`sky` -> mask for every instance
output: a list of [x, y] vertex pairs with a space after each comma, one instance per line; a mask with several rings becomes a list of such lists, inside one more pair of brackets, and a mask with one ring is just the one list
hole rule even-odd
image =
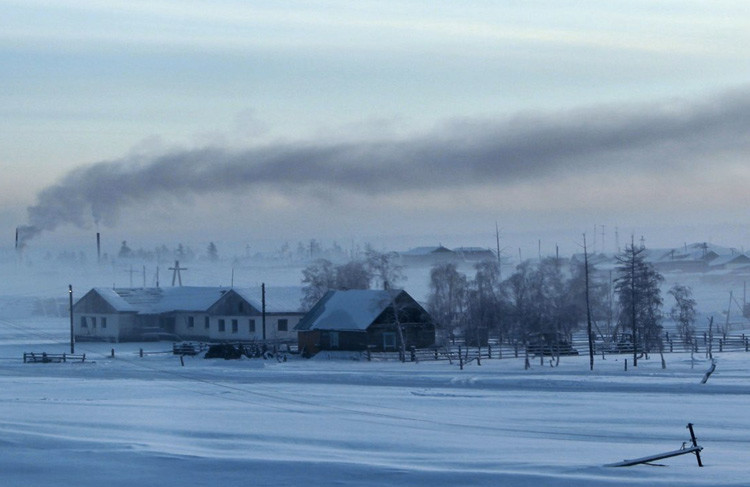
[[102, 231], [112, 243], [127, 239], [136, 247], [187, 240], [264, 247], [288, 240], [371, 241], [399, 250], [415, 245], [494, 246], [496, 223], [506, 245], [577, 250], [584, 232], [603, 251], [642, 235], [650, 246], [673, 246], [700, 240], [740, 247], [750, 238], [749, 202], [750, 164], [750, 6], [741, 1], [579, 1], [468, 1], [252, 2], [236, 1], [0, 0], [0, 165], [0, 229], [11, 246], [16, 226], [31, 247], [90, 238], [92, 231]]

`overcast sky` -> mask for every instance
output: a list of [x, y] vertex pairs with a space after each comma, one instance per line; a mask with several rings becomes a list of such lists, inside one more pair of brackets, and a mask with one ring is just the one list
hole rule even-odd
[[750, 52], [750, 6], [742, 1], [504, 1], [253, 2], [239, 1], [0, 0], [0, 163], [0, 230], [6, 228], [9, 245], [16, 225], [31, 226], [40, 243], [101, 229], [117, 241], [127, 238], [137, 246], [180, 239], [232, 241], [240, 244], [316, 238], [325, 242], [413, 236], [403, 243], [494, 246], [495, 221], [507, 237], [573, 246], [582, 232], [605, 231], [604, 243], [613, 246], [616, 227], [623, 242], [632, 232], [656, 246], [706, 240], [740, 247], [750, 238]]

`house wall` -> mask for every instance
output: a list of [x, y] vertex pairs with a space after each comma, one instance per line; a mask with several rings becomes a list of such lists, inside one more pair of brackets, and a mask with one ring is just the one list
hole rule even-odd
[[[262, 315], [217, 314], [195, 313], [176, 313], [175, 318], [175, 333], [184, 339], [189, 340], [235, 341], [263, 341]], [[302, 317], [301, 313], [289, 314], [266, 314], [266, 340], [297, 341], [297, 335], [294, 328]], [[286, 330], [279, 330], [280, 320], [286, 320]], [[189, 326], [192, 318], [193, 327]], [[208, 319], [208, 327], [206, 327], [206, 319]]]
[[346, 330], [342, 331], [330, 330], [309, 330], [298, 332], [298, 345], [300, 350], [304, 350], [304, 353], [312, 355], [321, 351], [333, 351], [337, 350], [348, 351], [363, 351], [367, 349], [368, 345], [368, 340], [367, 333], [363, 331], [352, 331]]
[[118, 342], [128, 338], [134, 333], [135, 317], [133, 313], [107, 313], [85, 312], [87, 313], [74, 312], [73, 318], [75, 339], [79, 341], [103, 341]]

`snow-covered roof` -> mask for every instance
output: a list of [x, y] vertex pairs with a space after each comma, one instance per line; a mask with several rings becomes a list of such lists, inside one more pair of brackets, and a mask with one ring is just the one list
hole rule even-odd
[[215, 287], [168, 287], [164, 288], [95, 288], [96, 292], [106, 300], [118, 312], [136, 312], [142, 314], [157, 314], [176, 311], [188, 311], [201, 312], [206, 310], [221, 297], [227, 289]]
[[453, 252], [467, 254], [495, 254], [495, 251], [488, 248], [478, 247], [459, 247], [453, 249]]
[[305, 315], [295, 329], [300, 330], [326, 329], [331, 330], [366, 330], [391, 303], [395, 296], [402, 294], [402, 290], [347, 290], [343, 291], [330, 291]]
[[402, 255], [407, 256], [427, 256], [436, 253], [452, 253], [453, 251], [443, 246], [424, 246], [418, 247], [399, 253]]
[[725, 265], [730, 264], [750, 264], [750, 258], [744, 254], [735, 254], [733, 255], [726, 255], [717, 257], [709, 262], [709, 267], [716, 267]]
[[[205, 312], [232, 288], [212, 287], [167, 287], [165, 288], [93, 288], [101, 297], [118, 312], [134, 312], [142, 314], [157, 314], [180, 311], [195, 312]], [[301, 302], [303, 295], [302, 287], [287, 286], [289, 287], [266, 287], [266, 313], [284, 313], [301, 311]], [[262, 295], [261, 286], [250, 288], [233, 288], [234, 291], [259, 311], [262, 310]]]
[[103, 298], [116, 312], [137, 312], [139, 309], [124, 299], [121, 295], [117, 293], [115, 289], [107, 288], [94, 288], [93, 291]]

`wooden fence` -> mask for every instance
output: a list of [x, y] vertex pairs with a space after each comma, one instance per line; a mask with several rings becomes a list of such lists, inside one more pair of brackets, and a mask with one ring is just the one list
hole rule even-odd
[[[462, 365], [474, 362], [481, 364], [481, 360], [525, 357], [526, 349], [523, 344], [490, 339], [486, 346], [471, 346], [459, 339], [445, 345], [421, 349], [407, 349], [403, 358], [399, 351], [380, 352], [366, 351], [362, 354], [366, 360], [398, 360], [410, 362], [429, 361], [448, 361]], [[711, 341], [707, 335], [696, 337], [691, 344], [665, 334], [662, 338], [665, 353], [689, 352], [706, 353], [710, 349], [713, 353], [726, 352], [750, 352], [750, 337], [744, 334], [714, 336]], [[632, 354], [632, 346], [597, 337], [593, 344], [596, 355]], [[559, 348], [561, 355], [585, 355], [589, 353], [587, 337], [583, 334], [576, 334], [571, 342]], [[555, 356], [555, 350], [535, 350], [530, 346], [528, 350], [530, 357], [542, 358]], [[650, 353], [658, 353], [658, 350], [651, 350]]]

